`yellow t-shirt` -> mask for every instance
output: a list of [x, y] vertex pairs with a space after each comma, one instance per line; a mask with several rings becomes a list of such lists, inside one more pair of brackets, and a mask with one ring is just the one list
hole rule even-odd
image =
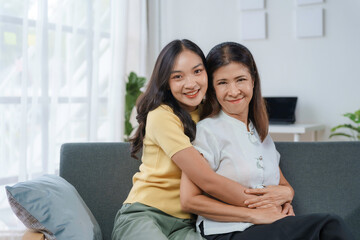
[[[192, 218], [190, 214], [182, 211], [180, 203], [180, 189], [181, 171], [171, 159], [172, 156], [179, 151], [192, 146], [189, 137], [184, 134], [184, 129], [182, 123], [178, 117], [174, 114], [172, 109], [166, 105], [162, 105], [148, 113], [147, 119], [145, 136], [143, 142], [143, 148], [142, 163], [140, 167], [140, 171], [133, 176], [133, 186], [127, 198], [124, 203], [131, 203], [138, 202], [158, 209], [172, 216], [184, 219]], [[199, 110], [190, 113], [192, 118], [195, 122], [199, 122]]]

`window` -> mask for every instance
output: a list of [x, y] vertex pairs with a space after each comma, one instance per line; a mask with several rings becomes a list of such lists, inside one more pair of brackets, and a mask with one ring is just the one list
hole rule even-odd
[[[140, 59], [144, 54], [139, 52], [146, 39], [142, 30], [146, 16], [141, 16], [144, 1], [88, 0], [65, 1], [61, 0], [0, 0], [0, 206], [0, 231], [16, 228], [18, 223], [12, 214], [5, 195], [4, 186], [36, 177], [45, 173], [58, 173], [60, 145], [66, 142], [108, 141], [118, 141], [122, 140], [123, 109], [124, 87], [127, 75], [130, 71], [138, 71], [143, 68], [145, 59]], [[125, 31], [125, 43], [118, 41]]]

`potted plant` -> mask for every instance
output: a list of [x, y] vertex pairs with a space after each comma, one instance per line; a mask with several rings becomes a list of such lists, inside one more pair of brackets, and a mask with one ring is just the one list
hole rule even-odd
[[[354, 124], [343, 124], [336, 126], [331, 129], [332, 134], [329, 136], [330, 138], [334, 136], [344, 136], [350, 139], [355, 141], [358, 140], [359, 142], [360, 138], [360, 109], [352, 113], [347, 113], [342, 116], [344, 116], [350, 119], [353, 123]], [[346, 129], [349, 131], [345, 132], [338, 132], [339, 129]]]
[[135, 106], [137, 98], [139, 97], [141, 93], [140, 89], [144, 86], [146, 79], [143, 77], [136, 76], [138, 75], [134, 72], [130, 72], [126, 86], [125, 105], [125, 140], [129, 140], [128, 139], [130, 135], [133, 130], [133, 126], [130, 122], [130, 117], [133, 110]]

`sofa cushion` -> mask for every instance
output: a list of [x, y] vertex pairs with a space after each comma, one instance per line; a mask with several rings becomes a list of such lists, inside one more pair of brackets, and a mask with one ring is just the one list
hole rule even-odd
[[[60, 175], [75, 187], [97, 220], [100, 226], [102, 234], [104, 240], [111, 240], [112, 231], [113, 229], [115, 216], [126, 198], [132, 186], [132, 177], [138, 171], [141, 161], [131, 158], [130, 151], [130, 143], [126, 142], [108, 143], [69, 143], [63, 144], [61, 148], [60, 167]], [[141, 157], [141, 153], [139, 153], [139, 158]]]
[[47, 239], [51, 240], [56, 239], [60, 240], [64, 239], [84, 239], [101, 240], [102, 236], [100, 228], [97, 222], [92, 214], [74, 187], [63, 178], [55, 175], [45, 175], [36, 179], [18, 183], [13, 186], [6, 186], [6, 190], [9, 202], [14, 212], [26, 227], [43, 233]]
[[357, 240], [360, 239], [360, 192], [359, 190], [360, 176], [359, 172], [360, 168], [360, 141], [355, 141], [347, 142], [277, 142], [276, 147], [281, 155], [280, 166], [283, 173], [286, 178], [295, 190], [295, 194], [293, 202], [294, 211], [296, 215], [300, 215], [314, 213], [329, 213], [336, 214], [342, 217], [351, 229]]

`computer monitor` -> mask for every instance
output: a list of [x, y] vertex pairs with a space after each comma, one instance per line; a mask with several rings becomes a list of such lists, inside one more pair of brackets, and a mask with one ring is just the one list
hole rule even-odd
[[264, 97], [266, 104], [269, 117], [269, 120], [270, 124], [291, 124], [295, 123], [296, 119], [295, 118], [295, 110], [297, 102], [297, 97]]

